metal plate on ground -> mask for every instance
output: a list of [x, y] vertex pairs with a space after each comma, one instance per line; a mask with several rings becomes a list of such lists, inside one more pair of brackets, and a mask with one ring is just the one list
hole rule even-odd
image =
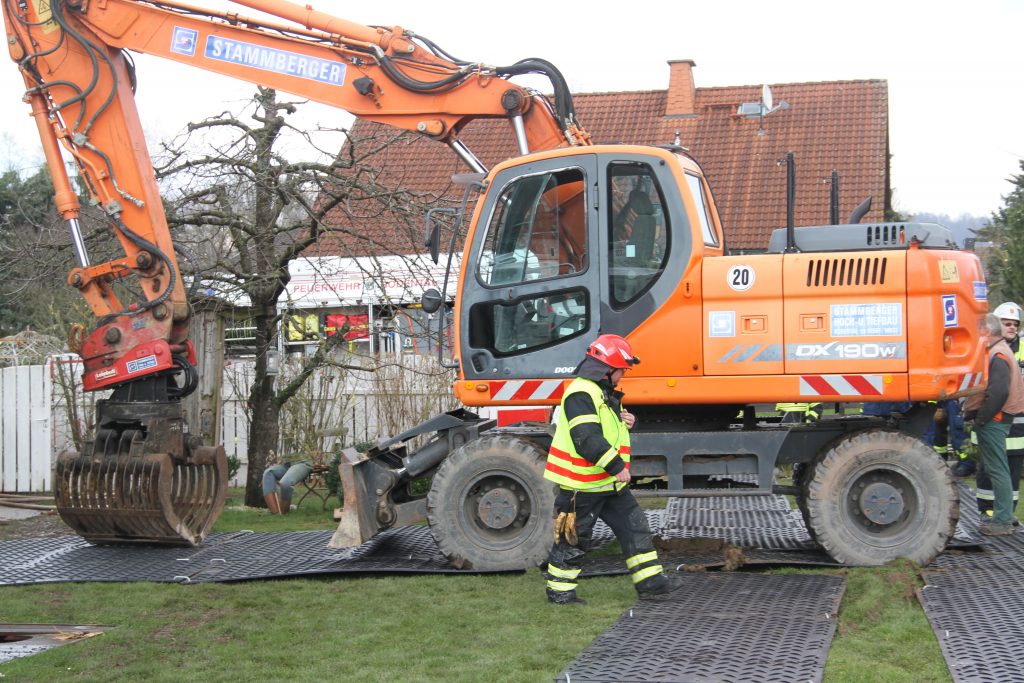
[[114, 627], [106, 625], [28, 624], [0, 624], [0, 664], [10, 661], [16, 658], [32, 655], [50, 649], [99, 635]]
[[[1020, 663], [1020, 635], [1024, 630], [1024, 532], [1019, 529], [1010, 536], [985, 538], [985, 547], [973, 552], [946, 551], [921, 572], [926, 584], [917, 594], [939, 643], [951, 675], [956, 683], [1015, 683], [1024, 679]], [[971, 507], [964, 505], [960, 525], [964, 534], [975, 537], [980, 519], [972, 500]]]
[[681, 587], [669, 595], [643, 601], [630, 608], [561, 672], [556, 680], [574, 683], [591, 682], [637, 682], [772, 681], [778, 683], [820, 681], [836, 624], [835, 619], [846, 583], [841, 577], [801, 575], [765, 575], [722, 572], [679, 575]]

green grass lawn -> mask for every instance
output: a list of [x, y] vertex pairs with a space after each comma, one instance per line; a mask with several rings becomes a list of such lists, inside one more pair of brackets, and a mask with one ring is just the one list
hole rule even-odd
[[[100, 636], [0, 665], [3, 683], [10, 681], [410, 681], [551, 681], [574, 657], [636, 600], [626, 576], [585, 579], [579, 588], [588, 605], [562, 608], [546, 604], [540, 571], [484, 576], [412, 576], [267, 580], [225, 584], [82, 583], [0, 588], [0, 623], [91, 623], [117, 626]], [[826, 683], [877, 681], [905, 682], [952, 681], [936, 640], [913, 591], [921, 584], [913, 564], [897, 563], [886, 567], [836, 570], [775, 570], [845, 575], [848, 583], [824, 677]], [[285, 517], [239, 507], [240, 491], [234, 491], [214, 531], [249, 529], [260, 531], [333, 529], [331, 513], [312, 500]]]

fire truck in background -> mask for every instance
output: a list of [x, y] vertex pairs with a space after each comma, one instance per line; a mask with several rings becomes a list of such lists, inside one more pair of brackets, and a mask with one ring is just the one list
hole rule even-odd
[[[900, 556], [926, 562], [944, 547], [958, 520], [957, 492], [944, 462], [915, 438], [931, 418], [930, 401], [978, 391], [986, 365], [978, 321], [987, 309], [985, 281], [977, 257], [957, 250], [947, 229], [929, 224], [832, 225], [775, 231], [765, 255], [730, 255], [710, 187], [697, 162], [678, 146], [594, 145], [576, 119], [568, 87], [558, 70], [540, 58], [497, 67], [456, 59], [434, 43], [401, 27], [366, 27], [282, 0], [239, 1], [274, 20], [156, 0], [3, 0], [8, 49], [21, 71], [55, 187], [57, 205], [73, 236], [78, 263], [68, 276], [99, 320], [81, 346], [86, 390], [114, 389], [97, 410], [95, 439], [80, 453], [64, 453], [56, 462], [55, 493], [61, 517], [91, 542], [201, 543], [223, 505], [226, 482], [223, 448], [199, 444], [184, 424], [179, 399], [195, 387], [197, 372], [189, 331], [189, 309], [133, 96], [136, 73], [127, 51], [147, 53], [288, 92], [445, 142], [471, 169], [460, 179], [476, 197], [458, 273], [453, 273], [455, 394], [465, 406], [381, 441], [365, 455], [348, 449], [343, 460], [344, 516], [331, 545], [354, 545], [391, 526], [426, 519], [439, 546], [456, 566], [507, 570], [539, 564], [551, 543], [553, 489], [542, 477], [550, 425], [533, 421], [501, 426], [472, 412], [473, 408], [556, 406], [586, 347], [600, 332], [625, 335], [643, 362], [623, 383], [627, 403], [639, 420], [632, 442], [632, 476], [661, 496], [795, 494], [810, 531], [836, 560], [878, 565]], [[794, 426], [758, 419], [751, 405], [782, 401], [859, 402], [915, 401], [915, 409], [890, 419], [850, 415]], [[63, 158], [70, 156], [125, 252], [104, 264], [90, 262]], [[468, 121], [507, 118], [520, 154], [488, 171], [458, 137]], [[526, 73], [543, 73], [552, 83], [550, 99], [511, 82]], [[803, 465], [794, 487], [781, 487], [773, 477], [780, 464]], [[112, 285], [126, 279], [139, 283], [139, 301], [119, 302]], [[446, 293], [425, 295], [424, 308], [438, 310]], [[438, 257], [439, 233], [434, 227], [428, 243]], [[412, 483], [430, 478], [428, 493]]]

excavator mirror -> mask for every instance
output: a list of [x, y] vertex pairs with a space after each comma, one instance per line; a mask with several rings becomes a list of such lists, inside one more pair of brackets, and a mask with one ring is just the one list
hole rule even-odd
[[440, 226], [432, 219], [435, 213], [447, 214], [453, 216], [457, 215], [455, 209], [447, 208], [435, 208], [427, 210], [425, 218], [426, 224], [426, 234], [425, 245], [428, 249], [432, 260], [434, 264], [438, 264], [439, 260]]
[[430, 234], [429, 236], [427, 245], [429, 249], [430, 256], [434, 264], [439, 264], [439, 252], [440, 230], [437, 224], [431, 226]]
[[421, 302], [422, 310], [428, 313], [433, 313], [440, 309], [442, 298], [440, 292], [436, 289], [430, 288], [425, 290], [421, 298]]

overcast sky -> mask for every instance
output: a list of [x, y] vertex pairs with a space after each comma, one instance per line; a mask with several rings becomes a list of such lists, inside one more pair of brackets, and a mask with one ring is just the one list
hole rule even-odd
[[[696, 86], [751, 85], [854, 79], [887, 79], [889, 86], [890, 140], [895, 207], [903, 212], [988, 215], [999, 207], [1024, 154], [1024, 50], [1019, 39], [1024, 26], [1024, 4], [1021, 0], [923, 1], [864, 0], [857, 3], [745, 0], [660, 3], [655, 2], [570, 4], [523, 0], [507, 4], [459, 3], [444, 5], [416, 0], [386, 0], [370, 3], [313, 0], [314, 8], [366, 25], [399, 25], [428, 37], [461, 59], [506, 65], [525, 57], [547, 58], [564, 73], [573, 92], [667, 89], [669, 60], [693, 59]], [[138, 103], [149, 137], [169, 137], [190, 120], [199, 120], [249, 98], [253, 88], [247, 84], [140, 55]], [[41, 157], [26, 105], [19, 101], [23, 88], [15, 66], [0, 67], [0, 112], [4, 126], [0, 148], [0, 164], [22, 167]], [[311, 106], [305, 115], [309, 122], [344, 126], [350, 119], [337, 111]], [[235, 6], [242, 16], [255, 14], [251, 9]], [[224, 7], [230, 4], [216, 0], [202, 5]]]

